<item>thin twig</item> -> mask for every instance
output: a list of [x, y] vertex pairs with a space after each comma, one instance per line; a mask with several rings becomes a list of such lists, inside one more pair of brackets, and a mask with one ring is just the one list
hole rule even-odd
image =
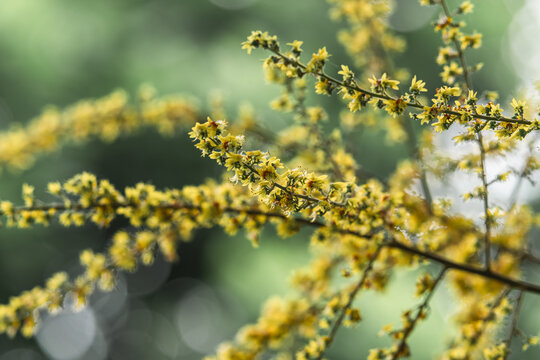
[[448, 269], [447, 267], [444, 267], [434, 281], [425, 298], [421, 305], [418, 308], [417, 312], [415, 316], [407, 327], [404, 331], [400, 341], [398, 347], [393, 354], [392, 360], [397, 360], [405, 349], [407, 345], [406, 344], [408, 338], [414, 329], [416, 325], [419, 320], [424, 314], [424, 310], [429, 306], [429, 302], [432, 296], [435, 292], [436, 287], [440, 283]]
[[523, 296], [523, 291], [519, 291], [518, 295], [516, 299], [516, 304], [513, 310], [512, 319], [510, 326], [509, 331], [506, 338], [504, 342], [506, 346], [506, 351], [503, 360], [507, 359], [508, 355], [510, 354], [510, 350], [512, 339], [517, 327], [517, 325], [522, 298]]
[[483, 186], [482, 196], [484, 209], [485, 223], [484, 243], [485, 259], [485, 266], [487, 271], [491, 271], [491, 248], [490, 241], [491, 219], [489, 212], [488, 187], [486, 178], [485, 163], [485, 149], [483, 141], [483, 137], [481, 131], [479, 131], [477, 140], [479, 145], [480, 151], [481, 178]]
[[[464, 53], [456, 37], [452, 37], [453, 43], [458, 54], [459, 60], [463, 69], [463, 77], [466, 84], [467, 90], [471, 90], [473, 88], [472, 84], [472, 80], [469, 73], [465, 59]], [[440, 0], [441, 7], [442, 7], [446, 17], [450, 19], [451, 15], [445, 0]]]
[[418, 164], [420, 173], [420, 181], [422, 189], [425, 199], [426, 206], [430, 215], [434, 214], [433, 213], [433, 202], [431, 193], [427, 179], [427, 175], [424, 167], [414, 130], [411, 124], [407, 121], [403, 121], [404, 128], [407, 134], [407, 143], [409, 150], [410, 155], [414, 158]]
[[[482, 194], [484, 210], [485, 222], [484, 244], [485, 258], [485, 264], [487, 271], [491, 271], [491, 249], [490, 240], [491, 220], [489, 214], [488, 185], [486, 178], [485, 153], [485, 149], [481, 130], [479, 130], [477, 134], [477, 141], [480, 151], [480, 173], [483, 189]], [[453, 37], [452, 41], [457, 52], [461, 66], [463, 70], [463, 76], [467, 90], [471, 90], [473, 88], [472, 81], [465, 59], [464, 53], [456, 37]], [[451, 18], [451, 14], [445, 0], [440, 0], [440, 3], [447, 18]], [[475, 116], [477, 116], [476, 107], [474, 109]]]
[[372, 269], [375, 262], [384, 246], [384, 244], [379, 244], [375, 252], [370, 259], [362, 273], [362, 277], [356, 284], [350, 293], [348, 301], [344, 307], [342, 308], [338, 317], [335, 321], [328, 336], [326, 341], [326, 345], [324, 349], [317, 358], [317, 360], [321, 360], [324, 355], [324, 351], [331, 345], [335, 338], [337, 333], [345, 317], [347, 310], [351, 307], [354, 300], [356, 296], [359, 291], [363, 286], [368, 276]]
[[522, 169], [519, 174], [517, 181], [511, 193], [509, 200], [509, 211], [514, 207], [518, 200], [518, 196], [525, 176], [526, 175], [529, 163], [529, 160], [532, 156], [534, 145], [537, 139], [536, 135], [528, 144], [528, 150], [529, 150], [527, 158], [524, 164]]

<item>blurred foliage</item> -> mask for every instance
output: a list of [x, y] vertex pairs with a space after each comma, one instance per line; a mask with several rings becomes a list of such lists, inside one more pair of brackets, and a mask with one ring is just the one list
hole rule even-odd
[[[340, 25], [328, 20], [326, 1], [248, 0], [175, 1], [171, 0], [105, 0], [83, 1], [43, 0], [1, 0], [0, 8], [0, 128], [5, 129], [17, 122], [24, 123], [40, 112], [47, 103], [64, 107], [80, 99], [101, 96], [116, 88], [124, 88], [133, 95], [141, 83], [150, 82], [163, 94], [184, 93], [198, 97], [204, 108], [211, 90], [222, 90], [228, 114], [234, 115], [239, 104], [248, 101], [254, 105], [258, 117], [271, 129], [281, 128], [291, 120], [270, 110], [267, 103], [281, 91], [276, 86], [266, 86], [259, 61], [240, 51], [240, 43], [252, 29], [264, 29], [284, 40], [302, 39], [307, 53], [325, 44], [333, 55], [330, 66], [350, 62], [334, 37]], [[101, 331], [86, 354], [74, 358], [89, 359], [198, 359], [219, 342], [231, 337], [239, 326], [256, 317], [261, 301], [274, 293], [287, 294], [287, 278], [293, 265], [308, 261], [300, 239], [288, 242], [276, 239], [272, 231], [267, 231], [261, 242], [261, 249], [255, 252], [245, 239], [227, 237], [216, 231], [201, 231], [192, 242], [181, 245], [179, 262], [157, 274], [136, 274], [127, 276], [128, 294], [120, 309], [109, 318], [95, 308]], [[39, 159], [31, 170], [18, 173], [1, 173], [0, 197], [10, 199], [17, 198], [21, 183], [28, 182], [41, 189], [49, 181], [65, 179], [85, 169], [122, 187], [140, 180], [149, 181], [160, 187], [201, 183], [206, 177], [217, 177], [221, 170], [211, 161], [203, 161], [184, 133], [167, 139], [150, 131], [109, 144], [95, 140], [82, 147], [70, 146]], [[103, 230], [90, 227], [68, 231], [55, 226], [22, 231], [3, 229], [0, 244], [0, 299], [3, 303], [10, 296], [41, 282], [55, 270], [77, 269], [77, 255], [83, 247], [101, 249], [110, 236], [122, 223]], [[485, 68], [475, 79], [477, 89], [498, 89], [503, 99], [516, 92], [516, 80], [513, 71], [501, 58], [501, 39], [522, 1], [500, 1], [479, 1], [470, 25], [484, 34], [484, 47], [471, 56], [485, 61]], [[439, 83], [439, 67], [434, 63], [440, 39], [426, 24], [436, 19], [432, 10], [418, 11], [417, 0], [399, 0], [397, 9], [389, 24], [404, 33], [408, 49], [395, 61], [429, 83]], [[357, 331], [344, 331], [329, 355], [341, 359], [353, 359], [366, 354], [368, 345], [377, 346], [375, 329], [397, 317], [406, 303], [414, 277], [407, 273], [400, 276], [386, 295], [363, 294], [361, 303], [370, 303], [371, 313], [365, 315], [366, 323]], [[451, 334], [446, 316], [453, 304], [445, 292], [436, 295], [434, 313], [411, 340], [419, 359], [429, 358], [444, 345], [440, 332]], [[383, 134], [355, 134], [359, 162], [384, 178], [390, 173], [403, 153], [391, 147], [380, 148]], [[44, 341], [2, 338], [0, 342], [0, 359], [40, 359], [55, 356], [43, 350]], [[331, 120], [336, 123], [340, 104], [333, 99], [317, 97], [327, 107]], [[137, 281], [145, 281], [167, 283], [157, 289], [137, 291]], [[208, 315], [200, 319], [186, 318], [182, 305], [195, 304], [192, 314]], [[539, 320], [525, 303], [531, 323]], [[200, 331], [191, 334], [182, 321]]]

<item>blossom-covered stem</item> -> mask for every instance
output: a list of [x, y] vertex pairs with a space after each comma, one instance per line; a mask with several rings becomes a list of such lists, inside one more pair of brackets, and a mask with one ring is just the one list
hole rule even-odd
[[[106, 205], [96, 204], [89, 206], [85, 206], [78, 204], [67, 205], [62, 203], [50, 203], [52, 204], [47, 204], [32, 206], [31, 207], [23, 206], [17, 207], [13, 209], [13, 214], [20, 213], [26, 211], [73, 211], [90, 211], [102, 208], [116, 209], [121, 207], [123, 208], [128, 207], [135, 208], [135, 205], [124, 203]], [[291, 217], [281, 213], [275, 212], [269, 212], [261, 210], [249, 208], [224, 207], [222, 210], [228, 213], [244, 213], [248, 215], [259, 216], [264, 216], [270, 218], [291, 219]], [[153, 206], [157, 209], [172, 210], [196, 210], [201, 211], [204, 209], [200, 206], [185, 203], [173, 202]], [[322, 222], [317, 220], [313, 221], [309, 219], [297, 217], [292, 219], [298, 223], [315, 227], [324, 227], [328, 226]], [[348, 231], [343, 231], [343, 233], [360, 236], [359, 234]], [[0, 216], [6, 215], [0, 210]]]
[[[407, 145], [409, 149], [410, 156], [417, 162], [419, 169], [421, 187], [424, 195], [427, 208], [429, 213], [433, 215], [433, 201], [431, 193], [427, 179], [426, 171], [422, 160], [418, 142], [414, 129], [411, 123], [404, 118], [404, 116], [400, 116], [400, 120], [405, 131], [407, 136]], [[383, 50], [383, 57], [386, 63], [392, 65], [392, 60], [387, 52]]]
[[335, 321], [326, 340], [326, 345], [317, 358], [317, 360], [321, 360], [324, 355], [324, 350], [331, 346], [348, 310], [351, 306], [356, 296], [359, 291], [364, 285], [369, 274], [373, 268], [373, 266], [385, 244], [379, 244], [369, 261], [362, 272], [361, 278], [356, 284], [350, 293], [346, 305], [342, 308], [338, 317]]
[[122, 136], [132, 135], [146, 127], [152, 127], [164, 136], [170, 136], [180, 129], [192, 125], [201, 119], [201, 111], [194, 100], [178, 96], [160, 97], [155, 97], [155, 91], [147, 86], [142, 86], [139, 95], [146, 94], [140, 97], [138, 101], [130, 102], [128, 94], [120, 89], [104, 97], [97, 99], [82, 100], [63, 109], [49, 107], [38, 116], [22, 125], [15, 124], [6, 130], [0, 131], [0, 169], [5, 168], [12, 170], [27, 170], [41, 154], [53, 152], [68, 144], [82, 144], [96, 137], [107, 142], [111, 142]]
[[433, 282], [424, 300], [418, 308], [415, 316], [407, 327], [404, 331], [397, 348], [393, 354], [392, 360], [396, 360], [403, 356], [403, 353], [406, 348], [407, 344], [407, 339], [414, 329], [418, 321], [426, 316], [425, 312], [433, 295], [434, 294], [438, 284], [441, 282], [448, 268], [444, 267], [440, 272], [436, 279]]
[[[438, 263], [450, 269], [454, 269], [474, 274], [503, 283], [510, 287], [533, 293], [540, 294], [540, 286], [520, 280], [511, 278], [501, 274], [496, 273], [470, 265], [456, 262], [452, 260], [432, 252], [422, 250], [393, 239], [385, 243], [385, 246], [402, 250], [403, 251]], [[94, 205], [91, 207], [84, 207], [80, 204], [74, 204], [69, 206], [59, 203], [60, 204], [38, 205], [31, 207], [18, 207], [14, 209], [14, 213], [26, 210], [33, 210], [46, 211], [50, 209], [58, 211], [70, 210], [87, 211], [104, 207], [115, 208], [133, 206], [128, 204], [102, 205]], [[226, 207], [222, 209], [224, 212], [241, 213], [245, 213], [251, 215], [259, 215], [276, 218], [287, 219], [291, 219], [291, 217], [281, 213], [275, 212], [268, 212], [261, 210], [249, 208]], [[161, 204], [155, 207], [159, 208], [177, 210], [202, 210], [201, 206], [176, 202]], [[301, 224], [321, 228], [329, 225], [319, 220], [312, 221], [308, 219], [299, 217], [293, 220]], [[334, 230], [338, 233], [355, 236], [362, 238], [370, 237], [373, 234], [364, 234], [351, 230], [338, 228]]]
[[485, 165], [485, 149], [483, 139], [483, 137], [480, 130], [477, 138], [480, 150], [480, 156], [481, 178], [483, 186], [482, 196], [484, 209], [485, 223], [484, 243], [485, 259], [485, 264], [487, 271], [491, 271], [491, 251], [490, 238], [491, 222], [489, 210], [488, 187], [486, 178]]
[[[316, 198], [306, 195], [302, 194], [299, 194], [295, 192], [291, 192], [287, 187], [280, 184], [274, 181], [272, 181], [273, 185], [278, 188], [282, 190], [287, 192], [293, 196], [294, 196], [312, 203], [318, 203], [320, 200]], [[347, 205], [346, 204], [338, 202], [333, 201], [329, 201], [330, 204], [340, 207], [344, 207]], [[252, 167], [248, 165], [246, 165], [253, 173], [254, 175], [259, 176], [257, 171]]]
[[[405, 244], [394, 239], [385, 243], [385, 246], [402, 250], [403, 251], [433, 261], [451, 269], [463, 271], [497, 281], [510, 287], [533, 293], [540, 294], [540, 286], [517, 279], [512, 278], [470, 265], [457, 262], [437, 254], [419, 249], [411, 245]], [[95, 205], [92, 207], [84, 207], [80, 204], [75, 204], [68, 206], [64, 204], [52, 204], [48, 205], [38, 205], [31, 207], [19, 207], [14, 209], [14, 212], [37, 210], [44, 211], [51, 209], [58, 211], [72, 210], [83, 211], [89, 211], [104, 207], [103, 205]], [[222, 209], [224, 212], [239, 213], [245, 213], [251, 215], [259, 215], [276, 218], [287, 219], [291, 219], [291, 217], [278, 212], [267, 212], [259, 209], [232, 207], [226, 207]], [[202, 210], [201, 206], [176, 202], [171, 203], [161, 204], [155, 207], [158, 208], [177, 210]], [[292, 219], [298, 223], [319, 228], [330, 226], [322, 221], [311, 221], [310, 219], [298, 217]], [[355, 236], [363, 238], [369, 237], [374, 234], [364, 234], [351, 230], [338, 228], [334, 230], [338, 233]], [[106, 205], [110, 208], [114, 208], [132, 206], [127, 204], [119, 204], [115, 205]]]
[[517, 327], [517, 325], [521, 303], [523, 295], [523, 291], [519, 291], [518, 295], [516, 299], [516, 303], [512, 314], [512, 319], [507, 336], [504, 341], [504, 343], [506, 347], [506, 351], [503, 360], [507, 359], [507, 358], [510, 353], [510, 349], [513, 336], [515, 334]]
[[[347, 84], [326, 74], [322, 70], [313, 72], [315, 75], [323, 78], [336, 85], [360, 92], [375, 98], [386, 100], [391, 100], [395, 101], [398, 99], [386, 94], [373, 92], [360, 87], [356, 84]], [[502, 116], [498, 117], [475, 113], [474, 117], [480, 119], [499, 122], [505, 122], [526, 125], [532, 125], [531, 121], [524, 119], [515, 119]], [[268, 49], [287, 62], [295, 65], [305, 71], [307, 66], [295, 59], [289, 57], [277, 50], [273, 49]], [[418, 102], [412, 102], [402, 101], [407, 107], [411, 107], [423, 110], [425, 106]], [[446, 114], [460, 117], [462, 115], [460, 112], [444, 108], [439, 111]]]
[[[410, 254], [416, 255], [426, 259], [431, 260], [449, 268], [467, 272], [500, 282], [514, 288], [533, 293], [540, 294], [540, 286], [492, 272], [470, 265], [457, 262], [435, 253], [419, 249], [415, 246], [399, 242], [394, 238], [384, 244], [389, 247], [399, 249]], [[78, 203], [68, 205], [60, 203], [45, 205], [37, 205], [13, 208], [12, 213], [17, 213], [26, 210], [30, 211], [35, 210], [42, 211], [46, 211], [50, 209], [57, 211], [75, 210], [80, 211], [90, 211], [94, 209], [112, 209], [124, 207], [134, 207], [134, 205], [124, 201], [120, 201], [107, 205], [92, 204], [89, 206], [84, 206]], [[248, 207], [232, 207], [228, 206], [220, 209], [225, 212], [244, 213], [251, 215], [261, 215], [269, 217], [285, 219], [290, 219], [302, 224], [320, 228], [332, 226], [325, 222], [317, 220], [313, 221], [309, 219], [301, 217], [295, 218], [279, 212], [269, 212], [259, 209]], [[175, 210], [192, 210], [203, 211], [202, 207], [194, 204], [185, 203], [178, 201], [173, 201], [154, 205], [153, 208], [159, 208]], [[369, 234], [347, 229], [334, 228], [333, 230], [337, 233], [354, 236], [362, 238], [368, 238], [374, 235], [378, 229]]]
[[[485, 161], [485, 148], [481, 131], [480, 129], [477, 134], [477, 141], [480, 151], [480, 174], [483, 186], [482, 196], [483, 200], [485, 221], [484, 245], [485, 257], [485, 265], [487, 270], [490, 271], [491, 267], [490, 234], [491, 222], [489, 212], [488, 190], [488, 186], [486, 178]], [[467, 90], [472, 90], [472, 82], [470, 74], [468, 70], [464, 54], [464, 52], [455, 36], [452, 40], [460, 62], [463, 69], [463, 76]], [[445, 0], [440, 0], [440, 3], [447, 18], [451, 18], [451, 15]], [[475, 111], [475, 117], [477, 114], [475, 109]]]
[[486, 332], [486, 328], [485, 324], [493, 319], [496, 313], [497, 308], [501, 305], [503, 301], [508, 295], [512, 289], [510, 288], [504, 288], [501, 292], [494, 300], [490, 305], [487, 314], [478, 321], [482, 323], [482, 325], [478, 327], [479, 330], [476, 336], [478, 338]]
[[[299, 194], [276, 182], [272, 180], [272, 185], [288, 193], [292, 196], [299, 198], [311, 203], [317, 203], [321, 200], [310, 196], [309, 195]], [[258, 178], [262, 178], [261, 177], [257, 170], [252, 166], [248, 164], [245, 164], [245, 167], [251, 171], [252, 175]], [[329, 203], [335, 206], [341, 207], [345, 207], [346, 204], [339, 202], [333, 201], [329, 201]], [[218, 145], [215, 140], [210, 139], [208, 140], [214, 143], [214, 144]], [[226, 151], [224, 152], [228, 155], [230, 155], [230, 152]]]
[[[468, 70], [463, 51], [457, 39], [454, 36], [453, 43], [457, 52], [459, 60], [463, 69], [463, 77], [465, 81], [468, 90], [472, 90], [472, 81], [470, 76], [470, 72]], [[446, 17], [451, 19], [451, 14], [449, 10], [445, 0], [440, 0], [441, 7], [442, 7]]]

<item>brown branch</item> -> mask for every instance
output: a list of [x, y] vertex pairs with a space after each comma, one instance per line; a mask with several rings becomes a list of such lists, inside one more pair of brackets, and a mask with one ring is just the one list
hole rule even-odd
[[482, 195], [483, 201], [485, 221], [484, 243], [485, 257], [485, 265], [488, 272], [491, 268], [491, 251], [490, 239], [491, 221], [489, 213], [488, 187], [486, 178], [485, 163], [485, 150], [482, 136], [481, 131], [479, 131], [477, 140], [480, 148], [481, 176], [483, 187]]
[[512, 278], [505, 275], [467, 264], [459, 263], [435, 253], [421, 250], [413, 246], [401, 243], [394, 239], [393, 239], [386, 245], [389, 247], [395, 248], [414, 255], [436, 262], [449, 268], [473, 274], [505, 284], [510, 287], [532, 293], [540, 294], [540, 285], [538, 285], [521, 280]]
[[516, 299], [516, 304], [513, 311], [511, 324], [510, 325], [509, 331], [505, 340], [504, 339], [504, 343], [506, 346], [506, 351], [503, 360], [507, 359], [507, 358], [510, 353], [510, 349], [513, 336], [516, 331], [520, 308], [523, 295], [523, 291], [520, 291]]

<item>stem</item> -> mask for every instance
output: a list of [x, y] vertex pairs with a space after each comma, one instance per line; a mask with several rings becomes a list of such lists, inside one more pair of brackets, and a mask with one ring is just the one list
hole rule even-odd
[[533, 284], [518, 279], [514, 279], [502, 274], [485, 270], [487, 269], [461, 263], [457, 263], [452, 260], [437, 254], [421, 250], [413, 246], [401, 243], [394, 239], [393, 239], [386, 245], [389, 247], [399, 249], [405, 252], [422, 257], [422, 258], [427, 259], [445, 266], [449, 268], [481, 276], [487, 279], [490, 279], [509, 286], [509, 287], [540, 295], [540, 285]]
[[486, 178], [485, 165], [485, 150], [483, 142], [483, 138], [481, 132], [478, 132], [478, 142], [480, 150], [481, 174], [481, 178], [483, 186], [483, 190], [482, 194], [484, 210], [485, 222], [484, 244], [485, 254], [485, 266], [487, 271], [490, 271], [491, 267], [490, 260], [491, 262], [490, 243], [490, 236], [491, 220], [489, 214], [488, 187]]
[[406, 346], [406, 342], [408, 338], [414, 329], [416, 325], [419, 320], [423, 315], [424, 311], [428, 306], [431, 298], [434, 293], [437, 286], [441, 281], [448, 268], [444, 267], [439, 274], [435, 280], [432, 286], [424, 300], [420, 306], [414, 318], [410, 323], [408, 327], [404, 331], [403, 336], [401, 339], [397, 349], [393, 354], [392, 360], [396, 360], [401, 357], [401, 353], [405, 350]]
[[509, 200], [509, 208], [508, 206], [509, 211], [515, 206], [518, 200], [519, 192], [521, 188], [525, 175], [526, 175], [530, 159], [532, 158], [533, 148], [534, 150], [534, 145], [537, 139], [536, 135], [530, 142], [529, 140], [528, 149], [528, 153], [527, 158], [520, 172], [516, 183], [511, 193]]
[[417, 141], [414, 130], [411, 125], [408, 121], [403, 121], [404, 128], [407, 134], [407, 143], [411, 157], [415, 159], [418, 164], [420, 173], [420, 180], [423, 193], [425, 198], [425, 202], [429, 213], [432, 215], [433, 213], [433, 202], [432, 197], [427, 179], [427, 175], [423, 165]]
[[[271, 180], [272, 185], [286, 192], [292, 196], [305, 200], [308, 202], [318, 203], [323, 200], [307, 195], [299, 194], [276, 182]], [[245, 166], [251, 171], [253, 175], [259, 177], [257, 178], [262, 178], [258, 171], [251, 165], [246, 163]], [[330, 204], [340, 207], [345, 207], [346, 204], [325, 199]], [[215, 138], [213, 139], [207, 139], [212, 142], [217, 146], [220, 141]], [[226, 154], [230, 155], [229, 151], [225, 151]]]
[[[441, 255], [420, 249], [414, 246], [403, 243], [393, 238], [383, 244], [384, 246], [401, 250], [401, 251], [427, 259], [451, 269], [462, 271], [496, 281], [507, 286], [527, 292], [536, 294], [540, 294], [540, 285], [533, 284], [519, 279], [516, 279], [475, 266], [454, 261]], [[296, 218], [288, 216], [284, 214], [273, 212], [268, 212], [258, 209], [223, 207], [221, 211], [236, 213], [245, 213], [251, 215], [260, 215], [264, 216], [285, 219], [291, 219], [302, 224], [319, 228], [330, 226], [322, 221], [312, 221], [306, 218]], [[20, 207], [14, 210], [15, 212], [27, 210], [43, 210], [54, 209], [60, 211], [69, 210], [86, 211], [90, 211], [96, 208], [103, 207], [103, 205], [97, 205], [89, 208], [76, 204], [69, 207], [63, 204], [52, 204], [29, 207]], [[174, 210], [195, 210], [202, 211], [202, 207], [184, 203], [176, 203], [164, 204], [156, 207]], [[365, 239], [374, 236], [375, 232], [365, 234], [358, 231], [336, 228], [336, 233], [354, 236]], [[115, 206], [106, 205], [113, 208], [132, 206], [128, 204], [120, 204]]]
[[[376, 93], [359, 87], [356, 83], [352, 84], [346, 84], [320, 71], [312, 73], [315, 75], [321, 77], [336, 85], [363, 93], [372, 97], [387, 100], [394, 100], [398, 99], [385, 94]], [[498, 117], [474, 113], [474, 117], [480, 119], [499, 122], [505, 122], [526, 125], [532, 125], [531, 121], [524, 119], [514, 119], [502, 116]], [[270, 49], [271, 53], [272, 52], [286, 61], [304, 70], [306, 69], [306, 66], [296, 59], [290, 58], [276, 50]], [[405, 106], [424, 110], [425, 105], [415, 102], [408, 102], [404, 101]], [[439, 111], [448, 115], [461, 116], [461, 114], [457, 111], [451, 110], [447, 108], [441, 108]], [[464, 75], [466, 71], [464, 70]]]
[[519, 315], [520, 308], [523, 295], [523, 291], [520, 291], [518, 295], [516, 300], [516, 304], [513, 311], [511, 324], [510, 327], [509, 331], [506, 338], [504, 342], [506, 346], [506, 351], [503, 360], [507, 359], [508, 355], [510, 354], [510, 350], [512, 339], [517, 327], [517, 323]]
[[366, 280], [368, 275], [371, 271], [375, 262], [380, 254], [381, 251], [384, 246], [383, 244], [379, 244], [375, 252], [372, 256], [365, 268], [362, 274], [362, 277], [354, 287], [349, 296], [347, 304], [342, 308], [338, 317], [334, 323], [326, 341], [326, 345], [324, 349], [317, 358], [317, 360], [321, 360], [324, 355], [324, 351], [331, 345], [334, 340], [337, 333], [343, 321], [347, 311], [351, 306], [357, 294], [364, 284]]
[[[482, 319], [481, 320], [482, 324], [488, 321], [493, 318], [496, 309], [500, 304], [505, 297], [509, 294], [511, 290], [510, 288], [506, 288], [500, 293], [491, 305], [488, 314]], [[479, 336], [481, 336], [486, 330], [486, 326], [482, 325], [480, 328]]]
[[[477, 136], [477, 141], [480, 149], [481, 171], [481, 178], [483, 186], [483, 191], [482, 193], [484, 209], [485, 221], [484, 247], [485, 253], [485, 265], [488, 272], [491, 268], [490, 239], [490, 232], [491, 222], [489, 216], [488, 186], [486, 178], [485, 161], [485, 149], [481, 130], [479, 130]], [[463, 69], [463, 78], [464, 78], [467, 90], [472, 90], [472, 80], [468, 69], [463, 51], [458, 40], [454, 37], [452, 40], [458, 55], [461, 66]], [[447, 18], [451, 18], [451, 15], [445, 0], [440, 0], [440, 3]], [[477, 116], [476, 107], [474, 107], [475, 118]]]
[[[73, 204], [68, 206], [62, 203], [53, 203], [46, 205], [39, 205], [28, 207], [23, 206], [15, 208], [13, 211], [14, 215], [24, 211], [46, 211], [50, 210], [61, 211], [82, 211], [89, 212], [96, 209], [103, 208], [117, 209], [125, 207], [136, 208], [137, 206], [128, 203], [124, 203], [105, 205], [95, 204], [89, 207], [84, 207], [80, 204]], [[280, 218], [286, 220], [293, 220], [299, 223], [316, 227], [324, 227], [327, 225], [319, 221], [312, 221], [308, 219], [299, 217], [291, 217], [281, 213], [275, 212], [268, 212], [263, 210], [246, 208], [223, 207], [219, 210], [232, 213], [243, 213], [255, 216], [265, 216], [271, 218]], [[203, 211], [203, 207], [185, 203], [174, 202], [172, 203], [166, 203], [155, 206], [152, 208], [177, 211], [178, 210], [190, 210]], [[6, 215], [1, 211], [0, 212], [0, 216]], [[372, 235], [368, 234], [363, 236], [369, 237]]]
[[[459, 60], [463, 69], [463, 76], [466, 84], [467, 90], [471, 90], [473, 88], [471, 79], [470, 74], [467, 67], [463, 51], [457, 39], [454, 36], [453, 43], [458, 54]], [[452, 18], [445, 0], [440, 0], [440, 3], [447, 18]]]

